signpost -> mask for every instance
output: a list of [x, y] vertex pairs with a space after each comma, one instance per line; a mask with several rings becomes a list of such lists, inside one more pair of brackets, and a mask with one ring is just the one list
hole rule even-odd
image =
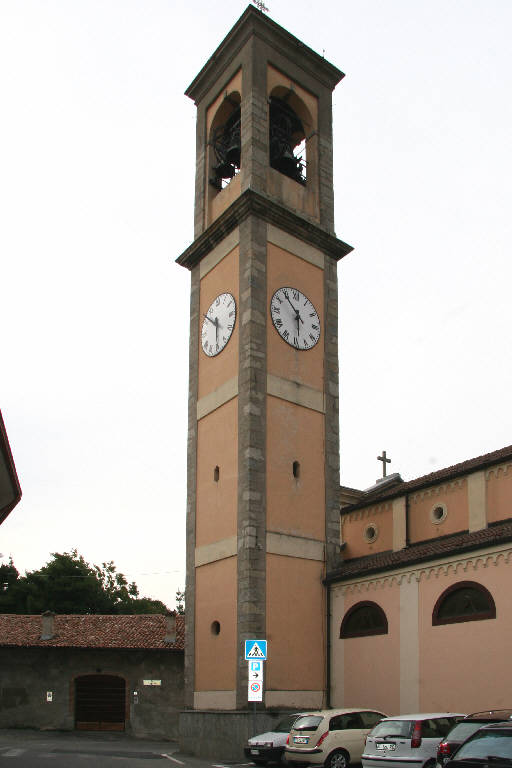
[[258, 639], [245, 640], [245, 658], [248, 662], [248, 701], [253, 703], [253, 731], [256, 731], [255, 724], [256, 702], [263, 702], [264, 661], [267, 659], [267, 641]]
[[263, 665], [263, 661], [257, 660], [250, 660], [248, 663], [248, 701], [263, 701], [263, 682], [264, 676]]

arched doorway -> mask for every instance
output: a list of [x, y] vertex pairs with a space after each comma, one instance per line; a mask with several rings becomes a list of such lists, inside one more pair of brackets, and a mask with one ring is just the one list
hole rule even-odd
[[75, 727], [79, 730], [109, 730], [122, 731], [125, 727], [126, 686], [123, 678], [111, 675], [97, 674], [81, 676], [75, 679]]

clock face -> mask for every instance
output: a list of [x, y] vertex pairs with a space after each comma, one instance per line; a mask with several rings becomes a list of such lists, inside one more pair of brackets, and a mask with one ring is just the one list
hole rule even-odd
[[232, 294], [228, 293], [222, 293], [215, 298], [204, 316], [201, 334], [201, 344], [203, 351], [207, 356], [214, 357], [222, 351], [228, 342], [234, 329], [236, 318], [236, 301]]
[[271, 318], [277, 331], [286, 342], [298, 350], [306, 350], [315, 346], [320, 337], [320, 322], [318, 314], [312, 302], [298, 289], [290, 287], [281, 287], [273, 294], [270, 305]]

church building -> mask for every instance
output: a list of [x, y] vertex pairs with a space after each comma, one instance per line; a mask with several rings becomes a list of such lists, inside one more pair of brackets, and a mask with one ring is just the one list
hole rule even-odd
[[397, 474], [382, 479], [364, 493], [343, 488], [340, 535], [343, 562], [325, 578], [330, 608], [330, 705], [372, 706], [390, 714], [425, 711], [471, 711], [510, 707], [510, 676], [506, 662], [509, 633], [512, 629], [509, 571], [512, 560], [512, 445], [405, 483]]

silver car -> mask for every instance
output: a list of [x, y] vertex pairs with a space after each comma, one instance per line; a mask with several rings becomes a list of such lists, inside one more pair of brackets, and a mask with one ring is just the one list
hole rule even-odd
[[294, 723], [301, 714], [295, 713], [286, 716], [270, 731], [255, 736], [249, 739], [247, 745], [244, 749], [245, 756], [257, 765], [264, 765], [269, 762], [286, 762], [284, 758], [284, 751], [287, 739], [291, 729]]
[[434, 768], [436, 761], [437, 747], [453, 726], [466, 715], [450, 712], [442, 713], [432, 713], [410, 714], [384, 718], [368, 735], [362, 756], [362, 768]]

